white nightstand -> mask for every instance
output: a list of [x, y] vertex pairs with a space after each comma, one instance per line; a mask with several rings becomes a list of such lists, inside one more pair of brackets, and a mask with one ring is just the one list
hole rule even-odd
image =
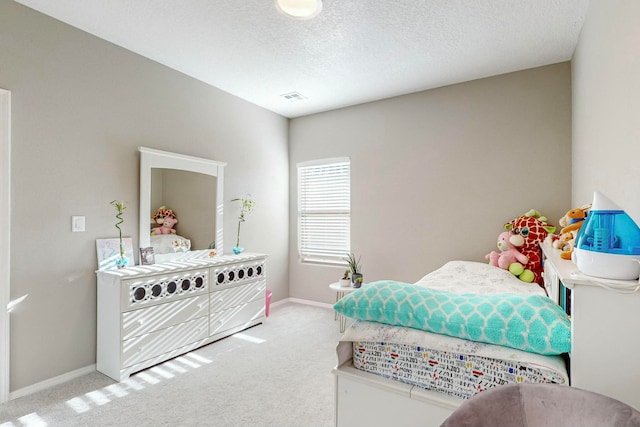
[[[329, 285], [330, 289], [336, 292], [336, 302], [347, 294], [352, 292], [358, 289], [351, 286], [345, 287], [341, 286], [339, 282], [336, 282]], [[346, 325], [346, 317], [336, 312], [334, 319], [340, 318], [340, 333], [344, 332]]]

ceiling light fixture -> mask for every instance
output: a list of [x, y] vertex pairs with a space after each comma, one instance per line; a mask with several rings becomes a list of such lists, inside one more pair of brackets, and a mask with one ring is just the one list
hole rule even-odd
[[275, 6], [280, 12], [291, 18], [300, 20], [313, 18], [321, 12], [322, 8], [322, 0], [275, 0]]

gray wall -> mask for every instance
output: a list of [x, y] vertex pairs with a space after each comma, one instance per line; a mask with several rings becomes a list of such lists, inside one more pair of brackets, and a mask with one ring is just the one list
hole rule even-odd
[[570, 63], [560, 64], [479, 80], [291, 120], [289, 141], [290, 145], [290, 284], [291, 297], [327, 302], [336, 300], [326, 285], [339, 279], [344, 268], [315, 266], [299, 263], [297, 255], [297, 199], [296, 164], [300, 161], [349, 155], [352, 163], [352, 250], [362, 258], [365, 281], [392, 279], [413, 282], [448, 260], [457, 259], [484, 261], [484, 255], [497, 247], [495, 241], [505, 222], [534, 207], [555, 222], [571, 207], [571, 94]]
[[[133, 237], [136, 247], [138, 232], [139, 145], [228, 162], [225, 172], [226, 200], [249, 193], [256, 199], [256, 208], [243, 226], [242, 243], [247, 250], [269, 254], [269, 286], [276, 300], [288, 297], [288, 156], [286, 119], [10, 1], [0, 1], [0, 87], [12, 91], [12, 168], [11, 299], [29, 295], [11, 314], [11, 390], [15, 390], [95, 363], [96, 325], [96, 238], [115, 237], [113, 198], [126, 201], [124, 233]], [[228, 249], [234, 241], [238, 207], [226, 204], [224, 225]], [[86, 233], [70, 233], [71, 215], [86, 215]]]
[[591, 201], [594, 191], [599, 190], [613, 200], [640, 224], [640, 101], [640, 27], [637, 22], [640, 15], [640, 3], [636, 0], [592, 0], [573, 60], [573, 204], [578, 205]]

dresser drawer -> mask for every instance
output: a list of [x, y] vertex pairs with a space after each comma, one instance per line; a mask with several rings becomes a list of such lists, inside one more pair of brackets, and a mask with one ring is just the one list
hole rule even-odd
[[202, 317], [184, 323], [124, 341], [122, 344], [122, 368], [127, 367], [170, 351], [208, 337], [208, 317]]
[[122, 316], [122, 340], [128, 339], [179, 324], [189, 320], [208, 315], [209, 309], [208, 295], [202, 295], [195, 297], [187, 298], [160, 305], [157, 305], [123, 313]]
[[210, 319], [210, 335], [214, 335], [229, 329], [242, 325], [248, 326], [252, 321], [264, 316], [265, 304], [264, 298], [211, 314]]
[[191, 296], [208, 293], [209, 284], [209, 269], [197, 269], [159, 275], [154, 275], [138, 279], [122, 280], [121, 302], [123, 311], [164, 303], [187, 296]]
[[244, 303], [260, 299], [265, 300], [266, 280], [262, 279], [252, 283], [225, 289], [213, 292], [210, 295], [210, 309], [211, 313], [220, 311], [243, 304]]
[[265, 259], [256, 260], [218, 266], [211, 268], [211, 288], [223, 288], [231, 286], [235, 284], [244, 282], [260, 278], [265, 277]]

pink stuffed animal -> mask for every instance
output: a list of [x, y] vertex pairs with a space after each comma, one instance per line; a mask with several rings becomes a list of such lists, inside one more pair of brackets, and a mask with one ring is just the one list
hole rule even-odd
[[176, 230], [172, 228], [178, 221], [175, 214], [172, 210], [165, 207], [166, 206], [161, 206], [155, 213], [152, 219], [159, 226], [151, 230], [151, 235], [176, 234]]
[[501, 233], [498, 237], [497, 245], [501, 252], [497, 252], [493, 251], [485, 256], [485, 259], [488, 259], [490, 264], [500, 268], [509, 270], [509, 267], [514, 263], [526, 264], [529, 259], [518, 251], [517, 246], [521, 246], [523, 244], [523, 240], [520, 235], [516, 235], [508, 231], [506, 231]]

